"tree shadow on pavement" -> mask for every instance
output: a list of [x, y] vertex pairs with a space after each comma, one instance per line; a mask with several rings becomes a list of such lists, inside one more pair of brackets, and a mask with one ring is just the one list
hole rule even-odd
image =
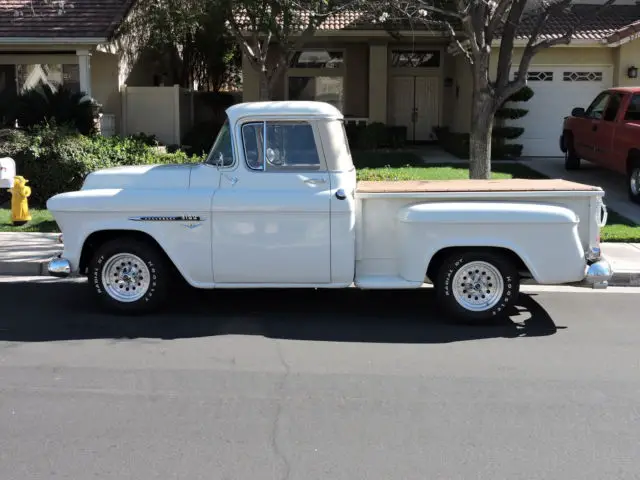
[[71, 340], [155, 338], [164, 340], [227, 335], [258, 335], [270, 338], [300, 340], [338, 342], [393, 343], [444, 343], [495, 338], [534, 337], [552, 335], [558, 330], [550, 316], [531, 295], [523, 294], [509, 319], [486, 326], [454, 323], [437, 310], [433, 290], [428, 288], [411, 291], [310, 290], [226, 290], [206, 291], [187, 288], [175, 292], [175, 299], [161, 313], [137, 317], [106, 314], [95, 303], [86, 283], [50, 280], [41, 282], [16, 282], [0, 284], [0, 341], [21, 342], [38, 342]]

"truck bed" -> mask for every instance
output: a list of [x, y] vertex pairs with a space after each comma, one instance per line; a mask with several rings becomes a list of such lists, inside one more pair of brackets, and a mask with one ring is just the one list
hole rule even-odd
[[493, 192], [574, 191], [601, 191], [600, 187], [573, 182], [561, 179], [514, 179], [476, 180], [466, 179], [464, 180], [405, 181], [364, 181], [357, 184], [357, 193], [412, 193], [445, 192]]

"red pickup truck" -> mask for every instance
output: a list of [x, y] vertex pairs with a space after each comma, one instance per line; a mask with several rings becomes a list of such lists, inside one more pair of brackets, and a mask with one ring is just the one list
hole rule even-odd
[[640, 204], [640, 87], [629, 87], [627, 88], [613, 88], [601, 92], [587, 108], [574, 108], [570, 116], [565, 118], [560, 143], [561, 150], [565, 153], [565, 169], [570, 170], [579, 169], [581, 159], [591, 162], [608, 169], [626, 175], [629, 197], [634, 202]]

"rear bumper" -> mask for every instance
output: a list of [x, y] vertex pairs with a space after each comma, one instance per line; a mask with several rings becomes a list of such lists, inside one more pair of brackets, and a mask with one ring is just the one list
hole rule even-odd
[[48, 271], [49, 275], [54, 277], [65, 278], [71, 275], [71, 265], [69, 261], [61, 257], [56, 257], [51, 260], [48, 265]]
[[608, 283], [613, 275], [613, 271], [608, 261], [603, 256], [600, 259], [589, 264], [585, 268], [585, 276], [582, 283], [593, 288], [600, 289], [604, 289], [608, 287]]

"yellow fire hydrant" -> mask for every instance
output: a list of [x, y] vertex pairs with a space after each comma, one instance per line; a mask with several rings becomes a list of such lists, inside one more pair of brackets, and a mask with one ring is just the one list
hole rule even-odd
[[14, 187], [8, 190], [12, 195], [11, 203], [12, 217], [12, 221], [13, 225], [23, 225], [32, 219], [32, 218], [29, 212], [28, 202], [27, 198], [31, 195], [31, 188], [25, 184], [29, 181], [22, 176], [14, 176]]

